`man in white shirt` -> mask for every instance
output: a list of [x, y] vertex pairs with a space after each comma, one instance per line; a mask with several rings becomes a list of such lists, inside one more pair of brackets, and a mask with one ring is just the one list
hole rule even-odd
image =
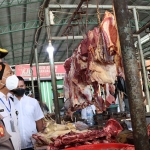
[[[11, 94], [10, 95], [9, 91], [14, 89], [17, 88], [18, 80], [18, 78], [14, 75], [12, 70], [8, 64], [1, 62], [0, 63], [0, 116], [1, 124], [4, 124], [0, 126], [0, 150], [10, 150], [14, 149], [15, 150], [19, 150], [21, 149], [20, 145], [21, 145], [20, 141], [20, 137], [19, 132], [17, 125], [17, 118], [16, 111], [14, 105], [14, 104], [10, 98]], [[1, 142], [5, 142], [6, 143], [1, 143]]]
[[39, 104], [37, 100], [28, 96], [25, 95], [25, 88], [26, 88], [24, 80], [22, 77], [18, 76], [19, 81], [17, 89], [13, 90], [15, 96], [14, 97], [14, 101], [15, 107], [18, 112], [18, 125], [21, 137], [21, 149], [26, 150], [32, 150], [33, 148], [33, 144], [31, 140], [32, 134], [34, 134], [38, 132], [42, 131], [43, 127], [43, 123], [42, 119], [44, 116]]

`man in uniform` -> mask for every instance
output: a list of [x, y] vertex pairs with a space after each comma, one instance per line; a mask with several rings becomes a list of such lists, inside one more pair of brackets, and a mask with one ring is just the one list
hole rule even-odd
[[0, 117], [0, 149], [3, 150], [14, 150], [12, 143], [10, 140], [10, 136], [6, 130], [3, 123], [2, 119]]
[[14, 74], [13, 76], [13, 72], [11, 68], [8, 64], [2, 62], [1, 58], [3, 58], [8, 52], [7, 50], [1, 49], [0, 50], [0, 150], [20, 150], [21, 148], [20, 136], [19, 131], [17, 125], [17, 117], [16, 112], [13, 101], [10, 98], [11, 94], [9, 92], [14, 89], [17, 88], [18, 83], [18, 79]]

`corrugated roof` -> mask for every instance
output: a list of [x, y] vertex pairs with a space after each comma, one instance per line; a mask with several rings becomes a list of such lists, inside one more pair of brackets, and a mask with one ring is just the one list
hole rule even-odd
[[[23, 64], [30, 63], [31, 59], [31, 50], [33, 49], [35, 42], [35, 38], [34, 36], [36, 32], [40, 25], [40, 21], [38, 17], [38, 13], [41, 6], [44, 0], [27, 0], [29, 1], [21, 0], [12, 0], [9, 2], [6, 0], [0, 0], [0, 47], [4, 48], [9, 50], [9, 54], [7, 55], [5, 59], [10, 65]], [[49, 9], [53, 12], [55, 19], [54, 17], [55, 24], [50, 27], [52, 37], [61, 37], [63, 32], [67, 25], [75, 9], [70, 7], [74, 5], [77, 6], [80, 2], [80, 0], [50, 0], [50, 6], [58, 6]], [[84, 21], [79, 20], [79, 25], [74, 26], [69, 35], [81, 36], [89, 30], [93, 28], [98, 25], [97, 21], [96, 8], [91, 8], [87, 9], [86, 0], [82, 6], [82, 11], [88, 11], [88, 17], [84, 13], [82, 16]], [[54, 60], [57, 62], [63, 62], [66, 58], [70, 56], [77, 46], [81, 39], [76, 39], [74, 40], [52, 40], [52, 43], [55, 48]], [[49, 62], [48, 57], [46, 50], [47, 40], [46, 31], [44, 26], [41, 31], [37, 47], [38, 53], [39, 63]], [[138, 19], [140, 28], [148, 22], [149, 22], [149, 18], [150, 10], [137, 10]], [[129, 5], [140, 6], [150, 6], [150, 0], [134, 1], [132, 0], [127, 2]], [[150, 54], [149, 49], [150, 42], [149, 40], [143, 45], [143, 49], [145, 58], [149, 58]], [[130, 20], [132, 28], [133, 34], [135, 31], [135, 25], [132, 10], [130, 10]], [[112, 5], [112, 0], [103, 0], [98, 3], [101, 5]], [[88, 6], [96, 5], [96, 1], [90, 0]], [[99, 9], [102, 18], [105, 9]], [[62, 5], [64, 4], [71, 8], [64, 8], [63, 9]], [[87, 28], [83, 27], [85, 26], [87, 17], [88, 19]], [[148, 33], [143, 32], [141, 35], [143, 37]], [[107, 10], [112, 11], [111, 8]], [[74, 24], [78, 24], [75, 21]], [[68, 52], [66, 51], [68, 46]]]

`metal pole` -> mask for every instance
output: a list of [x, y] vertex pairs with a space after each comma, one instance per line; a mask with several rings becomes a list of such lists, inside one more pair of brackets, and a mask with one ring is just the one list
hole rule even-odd
[[41, 94], [40, 78], [39, 67], [38, 63], [38, 59], [37, 48], [35, 48], [35, 60], [36, 66], [37, 80], [38, 85], [39, 99], [40, 105], [43, 111], [42, 95]]
[[67, 40], [80, 39], [82, 40], [83, 38], [83, 36], [67, 36], [69, 37], [65, 36], [61, 36], [63, 37], [51, 37], [51, 40]]
[[[149, 111], [147, 112], [150, 112], [150, 99], [148, 85], [147, 74], [146, 73], [145, 62], [143, 54], [141, 42], [140, 35], [137, 35], [138, 42], [140, 55], [142, 69], [144, 82], [145, 89], [145, 93], [146, 97], [149, 107]], [[137, 17], [136, 10], [137, 9], [133, 8], [133, 13], [135, 21], [135, 22], [136, 31], [140, 30], [139, 29]]]
[[126, 81], [128, 98], [129, 100], [130, 109], [133, 132], [133, 133], [135, 148], [137, 150], [149, 150], [149, 141], [147, 133], [146, 123], [145, 112], [144, 106], [142, 98], [143, 98], [142, 94], [142, 90], [139, 75], [138, 66], [136, 58], [136, 53], [134, 49], [134, 42], [133, 42], [131, 29], [129, 26], [130, 24], [128, 16], [129, 16], [128, 11], [127, 5], [127, 1], [125, 0], [113, 0], [114, 9], [116, 17], [119, 34], [120, 43], [121, 47], [121, 51], [122, 55], [124, 68]]
[[32, 92], [34, 99], [35, 97], [35, 93], [34, 86], [33, 73], [32, 67], [30, 66], [31, 79], [32, 88]]
[[[79, 6], [75, 4], [58, 4], [60, 5], [56, 4], [51, 4], [50, 3], [49, 8], [54, 9], [54, 8], [61, 9], [68, 9], [66, 8], [71, 9], [75, 9]], [[131, 9], [135, 8], [139, 10], [150, 10], [150, 6], [138, 6], [134, 5], [136, 6], [128, 6], [128, 9]], [[99, 8], [102, 9], [112, 9], [112, 5], [98, 5]], [[97, 8], [97, 5], [95, 5], [89, 4], [88, 9], [96, 9]], [[80, 6], [83, 8], [87, 8], [87, 6], [85, 5]]]
[[[54, 57], [52, 53], [52, 57], [49, 53], [50, 68], [51, 74], [52, 87], [54, 100], [55, 111], [55, 115], [56, 123], [60, 124], [61, 123], [60, 112], [59, 107], [58, 94], [56, 80], [55, 70], [54, 59], [53, 59]], [[49, 13], [49, 9], [47, 8], [45, 8], [45, 12], [46, 26], [47, 30], [48, 40], [50, 40], [50, 28]]]

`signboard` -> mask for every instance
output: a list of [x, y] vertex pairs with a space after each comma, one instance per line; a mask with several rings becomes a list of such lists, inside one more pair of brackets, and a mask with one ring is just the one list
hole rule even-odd
[[[27, 79], [31, 78], [30, 66], [29, 64], [25, 64], [23, 65], [16, 65], [15, 67], [15, 71], [17, 76], [21, 76], [25, 79]], [[42, 78], [49, 78], [51, 77], [50, 66], [39, 66], [39, 71], [41, 79]], [[55, 69], [56, 77], [64, 77], [65, 73], [65, 70], [63, 64], [57, 64], [56, 66], [55, 64]], [[33, 76], [34, 78], [37, 77], [36, 70], [36, 66], [34, 66], [32, 67], [33, 71]]]

